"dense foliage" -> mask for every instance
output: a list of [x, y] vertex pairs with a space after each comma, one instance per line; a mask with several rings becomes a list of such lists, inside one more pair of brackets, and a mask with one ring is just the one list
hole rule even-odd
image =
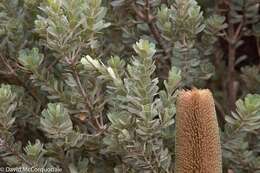
[[[175, 129], [176, 99], [181, 89], [200, 88], [209, 88], [213, 92], [221, 134], [224, 173], [260, 173], [260, 9], [258, 0], [203, 1], [187, 0], [0, 0], [0, 167], [47, 168], [66, 173], [170, 173], [174, 172], [175, 156]], [[36, 172], [32, 170], [23, 170], [22, 172]]]

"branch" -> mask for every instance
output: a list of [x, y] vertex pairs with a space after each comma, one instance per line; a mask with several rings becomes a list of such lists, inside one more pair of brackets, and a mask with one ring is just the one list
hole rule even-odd
[[221, 124], [222, 128], [223, 128], [225, 120], [225, 115], [226, 115], [224, 110], [223, 109], [223, 108], [219, 102], [215, 99], [214, 99], [216, 110], [217, 110], [219, 114], [216, 115], [220, 115], [218, 117], [221, 122]]
[[[244, 14], [243, 13], [243, 17], [238, 26], [238, 27], [235, 28], [234, 24], [229, 22], [229, 26], [227, 34], [228, 48], [228, 87], [227, 92], [228, 90], [228, 95], [229, 111], [231, 111], [235, 110], [235, 104], [237, 93], [237, 87], [235, 79], [236, 72], [235, 69], [236, 52], [237, 46], [236, 48], [236, 43], [240, 40], [244, 33], [243, 32], [243, 28], [245, 25], [245, 21], [246, 19]], [[232, 12], [229, 12], [229, 17], [228, 15], [229, 20], [227, 21], [230, 21], [230, 13]]]
[[155, 19], [156, 20], [155, 16], [152, 15], [150, 11], [150, 5], [149, 0], [146, 0], [145, 3], [145, 8], [143, 13], [141, 10], [134, 4], [136, 3], [132, 3], [132, 7], [138, 17], [143, 21], [147, 23], [150, 31], [154, 38], [158, 43], [161, 48], [163, 49], [164, 54], [168, 59], [170, 56], [170, 52], [167, 48], [163, 42], [161, 35], [158, 28], [157, 27], [154, 23]]
[[28, 166], [32, 167], [34, 166], [31, 162], [27, 160], [17, 151], [13, 148], [12, 147], [12, 146], [8, 144], [4, 141], [3, 142], [2, 140], [1, 145], [12, 154], [17, 157], [18, 160], [23, 163], [27, 164]]
[[23, 80], [22, 81], [14, 68], [13, 70], [13, 68], [7, 61], [4, 57], [0, 56], [1, 59], [5, 66], [8, 68], [9, 72], [7, 72], [4, 74], [4, 71], [1, 71], [1, 74], [6, 75], [9, 75], [15, 77], [15, 81], [16, 80], [21, 84], [34, 100], [40, 103], [40, 101], [36, 95], [34, 94], [36, 93], [33, 93], [32, 89], [27, 86]]
[[[73, 77], [77, 83], [78, 89], [80, 93], [84, 99], [86, 108], [89, 112], [91, 114], [91, 113], [93, 110], [94, 109], [85, 90], [82, 85], [79, 75], [77, 71], [74, 63], [71, 64], [71, 68]], [[88, 122], [94, 129], [98, 131], [98, 132], [103, 131], [104, 128], [103, 123], [104, 125], [103, 118], [100, 118], [100, 123], [97, 117], [95, 117], [92, 115], [88, 115], [90, 121]], [[101, 115], [100, 117], [102, 117]]]
[[77, 84], [78, 88], [78, 89], [80, 93], [84, 99], [86, 103], [87, 108], [90, 112], [93, 108], [86, 93], [84, 88], [83, 87], [81, 82], [80, 79], [79, 75], [76, 69], [74, 68], [76, 67], [71, 67], [72, 69], [72, 73], [73, 77], [75, 80]]

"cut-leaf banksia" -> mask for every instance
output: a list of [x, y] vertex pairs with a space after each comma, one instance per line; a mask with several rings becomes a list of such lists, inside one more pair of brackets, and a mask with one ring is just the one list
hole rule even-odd
[[178, 97], [177, 104], [176, 127], [176, 146], [175, 148], [176, 152], [175, 173], [221, 173], [222, 171], [221, 146], [220, 143], [220, 138], [218, 124], [215, 109], [214, 100], [212, 95], [210, 91], [206, 89], [201, 90], [197, 89], [195, 89], [188, 91], [181, 91]]

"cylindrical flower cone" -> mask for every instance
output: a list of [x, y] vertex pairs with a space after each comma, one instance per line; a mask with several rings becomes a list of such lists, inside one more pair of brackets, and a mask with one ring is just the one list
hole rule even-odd
[[215, 109], [214, 100], [212, 95], [210, 91], [206, 89], [202, 90], [195, 89], [190, 91], [182, 91], [179, 96], [177, 102], [176, 129], [176, 144], [175, 151], [176, 149], [175, 173], [222, 173], [222, 167], [221, 148], [219, 130]]

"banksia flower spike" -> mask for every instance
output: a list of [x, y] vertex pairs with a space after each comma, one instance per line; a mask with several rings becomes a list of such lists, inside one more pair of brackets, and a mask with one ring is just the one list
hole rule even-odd
[[222, 173], [222, 168], [221, 149], [219, 131], [216, 115], [213, 96], [209, 90], [205, 89], [202, 90], [194, 89], [190, 91], [182, 91], [178, 98], [177, 105], [176, 128], [176, 158], [175, 173]]

